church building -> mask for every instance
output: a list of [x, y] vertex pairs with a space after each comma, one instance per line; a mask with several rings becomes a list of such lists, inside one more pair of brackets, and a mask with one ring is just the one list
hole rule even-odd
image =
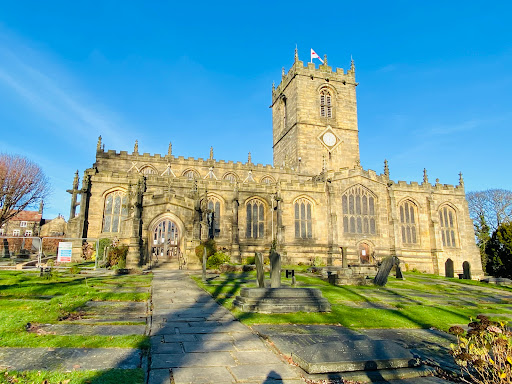
[[133, 152], [105, 150], [100, 137], [96, 149], [96, 162], [84, 172], [81, 188], [77, 172], [73, 183], [70, 219], [66, 236], [76, 238], [116, 238], [128, 247], [128, 266], [143, 266], [155, 257], [196, 269], [200, 264], [193, 250], [204, 240], [213, 234], [218, 248], [229, 254], [232, 261], [241, 262], [259, 252], [267, 254], [273, 244], [282, 256], [284, 263], [309, 263], [320, 261], [327, 265], [341, 265], [342, 247], [346, 250], [349, 264], [375, 263], [390, 255], [398, 256], [406, 268], [443, 275], [463, 272], [463, 263], [470, 267], [474, 277], [483, 275], [480, 258], [468, 209], [462, 177], [456, 186], [430, 182], [425, 170], [422, 183], [391, 181], [386, 161], [382, 173], [363, 169], [360, 163], [357, 114], [355, 67], [353, 61], [348, 71], [338, 68], [333, 71], [325, 59], [324, 64], [302, 63], [295, 52], [294, 64], [287, 73], [283, 70], [281, 84], [272, 87], [273, 145], [273, 166], [252, 163], [250, 153], [245, 163], [216, 159], [211, 148], [209, 159], [174, 156], [170, 143], [167, 154], [140, 154], [136, 142]]

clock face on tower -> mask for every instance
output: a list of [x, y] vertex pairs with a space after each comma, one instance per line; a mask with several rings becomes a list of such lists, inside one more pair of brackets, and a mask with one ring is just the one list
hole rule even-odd
[[322, 137], [324, 144], [330, 147], [334, 146], [335, 145], [337, 140], [335, 135], [331, 132], [326, 132]]

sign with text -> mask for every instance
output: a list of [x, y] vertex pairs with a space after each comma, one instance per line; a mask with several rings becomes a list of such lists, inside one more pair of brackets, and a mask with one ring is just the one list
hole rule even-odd
[[59, 242], [57, 258], [57, 262], [71, 262], [72, 250], [72, 242]]

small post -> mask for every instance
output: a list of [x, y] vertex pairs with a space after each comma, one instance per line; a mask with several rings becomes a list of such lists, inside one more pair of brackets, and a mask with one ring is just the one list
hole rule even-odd
[[342, 268], [348, 268], [348, 264], [346, 252], [346, 247], [339, 247], [341, 248], [342, 264]]
[[263, 261], [263, 257], [262, 253], [256, 251], [255, 256], [255, 260], [257, 276], [258, 287], [260, 288], [264, 288], [264, 274]]
[[206, 282], [206, 258], [207, 254], [206, 245], [204, 248], [203, 255], [202, 272], [202, 281], [205, 282]]

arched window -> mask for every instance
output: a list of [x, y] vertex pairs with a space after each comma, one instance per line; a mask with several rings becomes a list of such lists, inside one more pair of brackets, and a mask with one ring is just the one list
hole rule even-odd
[[145, 175], [155, 174], [156, 173], [154, 169], [153, 168], [149, 166], [145, 166], [140, 170], [140, 174], [141, 173]]
[[456, 224], [456, 213], [451, 207], [447, 206], [443, 206], [439, 211], [441, 231], [443, 246], [448, 247], [456, 247], [456, 240], [455, 231], [457, 227]]
[[323, 89], [320, 93], [320, 112], [322, 117], [326, 117], [331, 118], [332, 116], [332, 98], [331, 94], [327, 89]]
[[354, 186], [344, 193], [342, 197], [343, 223], [344, 233], [357, 234], [376, 234], [376, 219], [375, 198], [367, 189], [361, 186]]
[[294, 205], [295, 215], [295, 238], [312, 238], [312, 205], [310, 201], [304, 198], [301, 198], [296, 201]]
[[199, 174], [194, 170], [188, 170], [184, 172], [183, 175], [184, 176], [189, 179], [196, 179], [200, 178]]
[[227, 180], [232, 183], [236, 182], [238, 180], [237, 176], [233, 173], [228, 173], [222, 178], [225, 180]]
[[408, 200], [401, 204], [399, 208], [402, 238], [402, 243], [405, 245], [418, 243], [417, 234], [418, 233], [417, 228], [417, 208], [415, 204]]
[[103, 220], [103, 232], [111, 232], [116, 233], [121, 231], [121, 227], [122, 221], [126, 219], [128, 215], [127, 197], [125, 193], [121, 191], [114, 191], [106, 195], [105, 200]]
[[261, 183], [267, 184], [271, 184], [275, 182], [274, 181], [271, 177], [267, 176], [266, 176], [261, 179]]
[[220, 235], [220, 202], [217, 198], [210, 196], [207, 199], [207, 207], [209, 211], [214, 213], [214, 222], [213, 227], [214, 233], [214, 237], [219, 237]]
[[246, 235], [247, 238], [264, 238], [264, 206], [263, 202], [257, 199], [253, 199], [247, 203], [246, 207], [246, 211], [247, 215], [246, 222], [247, 226]]

